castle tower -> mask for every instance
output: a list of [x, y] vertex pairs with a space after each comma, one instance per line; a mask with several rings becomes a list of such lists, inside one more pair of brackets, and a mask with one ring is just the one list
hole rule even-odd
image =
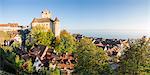
[[42, 19], [43, 18], [51, 18], [51, 14], [50, 11], [48, 11], [47, 9], [41, 12]]
[[60, 33], [60, 22], [57, 17], [56, 17], [54, 21], [54, 31], [55, 37], [59, 37]]

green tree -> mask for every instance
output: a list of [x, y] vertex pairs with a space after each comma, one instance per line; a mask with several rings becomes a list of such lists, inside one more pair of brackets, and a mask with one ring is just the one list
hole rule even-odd
[[34, 45], [35, 41], [34, 40], [32, 41], [33, 38], [31, 38], [31, 32], [28, 36], [27, 34], [27, 39], [25, 43], [27, 50], [30, 50], [33, 45]]
[[33, 43], [35, 43], [47, 46], [51, 47], [52, 42], [54, 39], [54, 35], [52, 31], [51, 30], [47, 30], [43, 27], [41, 26], [37, 26], [32, 29], [30, 35], [31, 33], [31, 38], [33, 39]]
[[31, 58], [30, 60], [29, 60], [25, 63], [27, 63], [27, 71], [28, 73], [32, 73], [33, 71], [33, 66]]
[[25, 61], [18, 56], [20, 55], [16, 55], [15, 59], [16, 67], [20, 68], [24, 62]]
[[0, 31], [1, 35], [0, 33], [0, 42], [1, 44], [5, 41], [3, 40], [8, 40], [12, 37], [11, 36], [10, 32], [8, 32]]
[[57, 68], [53, 70], [51, 68], [50, 70], [50, 75], [60, 75], [60, 70]]
[[77, 52], [76, 52], [78, 56], [77, 55], [78, 62], [76, 66], [76, 71], [81, 75], [97, 75], [104, 74], [108, 75], [112, 73], [107, 60], [108, 60], [108, 57], [106, 53], [100, 48], [99, 48], [95, 45], [94, 45], [90, 39], [84, 38], [85, 39], [81, 39], [77, 47]]
[[130, 48], [129, 48], [126, 50], [124, 55], [122, 56], [120, 64], [120, 68], [118, 70], [120, 71], [118, 71], [120, 75], [143, 75], [150, 74], [150, 55], [149, 57], [150, 53], [150, 48], [148, 40], [147, 42], [143, 40], [136, 40], [136, 42], [130, 44]]
[[19, 48], [21, 45], [21, 43], [14, 41], [11, 46], [15, 48]]
[[5, 52], [0, 46], [0, 59], [1, 59], [0, 63], [1, 67], [0, 66], [1, 70], [3, 70], [11, 73], [15, 73], [16, 72], [16, 68], [14, 64], [15, 60], [14, 62], [15, 54], [14, 52]]
[[3, 54], [2, 54], [6, 59], [6, 61], [7, 59], [10, 63], [15, 64], [15, 59], [16, 53], [15, 53], [13, 48], [10, 46], [2, 46], [1, 49], [2, 47], [2, 51], [3, 49], [5, 53]]
[[74, 37], [69, 33], [65, 30], [64, 30], [62, 31], [61, 31], [60, 35], [60, 39], [59, 36], [57, 39], [56, 37], [55, 44], [55, 50], [60, 53], [61, 52], [69, 52], [70, 53], [75, 52], [76, 48], [76, 42]]
[[13, 51], [13, 47], [9, 46], [2, 46], [1, 48], [6, 52], [12, 52]]

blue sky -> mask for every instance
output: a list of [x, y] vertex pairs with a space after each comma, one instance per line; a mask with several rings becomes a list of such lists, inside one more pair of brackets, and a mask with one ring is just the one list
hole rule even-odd
[[61, 25], [61, 29], [78, 30], [78, 29], [82, 30], [83, 29], [88, 30], [92, 29], [93, 30], [101, 29], [112, 30], [150, 30], [150, 1], [148, 0], [0, 0], [0, 23], [8, 23], [17, 22], [22, 25], [29, 25], [33, 18], [36, 18], [41, 17], [41, 14], [40, 14], [42, 10], [47, 9], [51, 11], [53, 16], [51, 17], [53, 18], [57, 17], [60, 19]]

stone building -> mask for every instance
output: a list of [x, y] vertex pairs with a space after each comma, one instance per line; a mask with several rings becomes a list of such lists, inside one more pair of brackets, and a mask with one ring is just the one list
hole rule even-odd
[[41, 12], [41, 18], [34, 18], [31, 23], [31, 29], [35, 27], [36, 26], [43, 26], [47, 31], [48, 29], [52, 30], [53, 34], [54, 32], [55, 37], [59, 36], [60, 32], [60, 22], [57, 17], [54, 19], [51, 18], [51, 13], [47, 10], [45, 10]]

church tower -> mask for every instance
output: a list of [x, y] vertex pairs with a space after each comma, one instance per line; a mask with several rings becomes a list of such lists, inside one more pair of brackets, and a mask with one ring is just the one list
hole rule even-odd
[[42, 19], [43, 18], [51, 18], [51, 15], [50, 10], [49, 12], [46, 8], [45, 10], [41, 12]]

